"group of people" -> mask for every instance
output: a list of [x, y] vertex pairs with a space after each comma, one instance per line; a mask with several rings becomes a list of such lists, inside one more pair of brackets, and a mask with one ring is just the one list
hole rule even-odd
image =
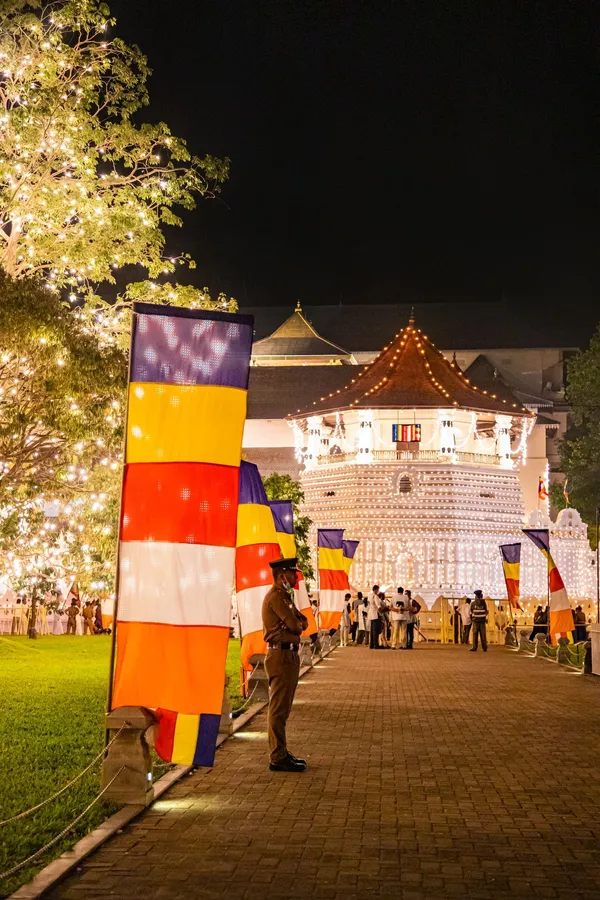
[[394, 598], [389, 600], [376, 583], [367, 597], [360, 590], [353, 600], [351, 593], [346, 593], [340, 627], [340, 646], [347, 646], [352, 643], [358, 645], [362, 644], [372, 649], [412, 650], [421, 604], [413, 598], [410, 590], [399, 587]]
[[[549, 606], [538, 605], [534, 617], [533, 629], [528, 640], [534, 641], [538, 634], [542, 634], [547, 635], [549, 627]], [[572, 634], [574, 643], [582, 642], [588, 640], [586, 615], [581, 605], [578, 605], [573, 612], [574, 629]]]
[[[488, 607], [481, 590], [474, 590], [474, 599], [468, 598], [458, 607], [457, 611], [460, 618], [462, 644], [468, 645], [472, 631], [472, 646], [470, 652], [476, 652], [481, 641], [482, 652], [487, 652], [488, 645], [487, 638], [487, 625], [489, 613]], [[497, 622], [498, 627], [502, 630], [506, 629], [507, 618], [501, 606], [497, 612], [498, 617], [504, 616], [504, 621]]]
[[[66, 634], [78, 634], [77, 625], [81, 621], [80, 633], [89, 634], [106, 633], [102, 619], [102, 606], [100, 600], [87, 600], [82, 604], [80, 599], [73, 597], [69, 606], [59, 611], [53, 601], [51, 607], [44, 598], [35, 602], [36, 631], [40, 634], [48, 634], [50, 630], [48, 623], [48, 612], [53, 611], [66, 616]], [[12, 611], [12, 619], [11, 634], [16, 635], [26, 635], [30, 627], [33, 605], [25, 596], [20, 595], [16, 598]]]

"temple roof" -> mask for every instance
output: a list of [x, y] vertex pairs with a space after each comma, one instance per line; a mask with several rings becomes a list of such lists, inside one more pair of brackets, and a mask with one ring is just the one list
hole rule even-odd
[[515, 398], [476, 387], [454, 362], [449, 362], [421, 330], [416, 328], [412, 316], [408, 323], [380, 353], [373, 362], [363, 368], [342, 388], [320, 398], [310, 408], [289, 413], [305, 416], [352, 408], [364, 409], [391, 408], [399, 409], [422, 408], [464, 408], [469, 410], [517, 415], [534, 415]]
[[292, 356], [299, 357], [322, 356], [332, 359], [343, 357], [351, 358], [351, 354], [346, 350], [320, 336], [303, 314], [299, 301], [292, 315], [269, 336], [258, 341], [253, 345], [252, 356], [257, 357], [287, 357]]
[[546, 399], [528, 392], [519, 390], [517, 386], [509, 384], [490, 360], [483, 354], [479, 354], [475, 359], [465, 370], [464, 374], [471, 382], [476, 384], [480, 390], [486, 389], [490, 395], [495, 393], [499, 399], [506, 399], [508, 403], [526, 404], [537, 407], [541, 406], [546, 407], [551, 405]]

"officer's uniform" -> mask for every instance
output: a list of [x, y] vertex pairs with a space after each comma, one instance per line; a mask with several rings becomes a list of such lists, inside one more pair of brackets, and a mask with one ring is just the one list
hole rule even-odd
[[[297, 609], [289, 593], [283, 586], [273, 585], [264, 598], [262, 609], [263, 635], [268, 647], [265, 663], [265, 668], [268, 676], [269, 694], [268, 731], [271, 764], [283, 763], [288, 757], [286, 738], [286, 725], [291, 709], [299, 677], [299, 653], [300, 637], [306, 626], [306, 620]], [[270, 563], [274, 573], [279, 569], [296, 569], [296, 559], [281, 559]]]

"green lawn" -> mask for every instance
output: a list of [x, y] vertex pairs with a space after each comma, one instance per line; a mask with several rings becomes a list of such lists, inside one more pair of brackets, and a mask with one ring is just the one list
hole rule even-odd
[[[0, 637], [0, 822], [44, 800], [80, 772], [102, 748], [104, 736], [103, 719], [106, 697], [110, 638], [105, 636], [74, 638], [63, 636], [47, 636], [34, 641], [21, 637]], [[56, 801], [34, 814], [0, 829], [0, 874], [35, 851], [58, 833], [83, 810], [99, 791], [99, 765]], [[61, 844], [49, 851], [40, 865], [55, 857], [103, 820], [114, 808], [100, 802]], [[239, 694], [239, 641], [231, 640], [226, 670], [230, 676], [229, 690], [234, 708], [242, 703]], [[9, 895], [20, 884], [32, 877], [39, 865], [23, 871], [13, 878], [0, 881], [0, 897]]]

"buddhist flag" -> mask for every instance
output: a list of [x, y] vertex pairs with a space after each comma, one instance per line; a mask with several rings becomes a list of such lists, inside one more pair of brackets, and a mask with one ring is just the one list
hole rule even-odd
[[347, 578], [346, 591], [350, 590], [350, 586], [349, 575], [354, 558], [360, 541], [356, 540], [343, 540], [342, 544], [344, 569], [346, 573]]
[[[294, 535], [293, 512], [292, 502], [288, 500], [269, 501], [282, 554], [286, 558], [295, 557], [297, 553]], [[318, 636], [318, 630], [303, 574], [299, 568], [295, 590], [295, 602], [297, 607], [306, 618], [308, 622], [306, 630], [302, 633], [302, 637], [309, 637], [314, 643]]]
[[546, 500], [548, 497], [548, 492], [545, 480], [540, 475], [538, 482], [538, 500]]
[[262, 613], [262, 604], [265, 596], [273, 582], [273, 577], [269, 562], [282, 557], [271, 511], [257, 466], [243, 460], [240, 465], [240, 487], [238, 515], [236, 562], [236, 596], [242, 644], [241, 651], [242, 668], [247, 673], [252, 670], [251, 655], [266, 653], [266, 645], [263, 638]]
[[570, 505], [570, 501], [568, 487], [568, 476], [565, 480], [563, 488], [563, 495], [567, 505], [568, 506]]
[[338, 628], [340, 624], [343, 606], [344, 596], [347, 590], [348, 576], [345, 567], [343, 553], [343, 529], [318, 529], [318, 544], [320, 599], [319, 605], [321, 630], [329, 630], [332, 635]]
[[503, 568], [507, 591], [508, 599], [510, 606], [516, 609], [523, 609], [519, 603], [520, 589], [520, 570], [521, 542], [500, 546]]
[[142, 706], [155, 710], [158, 721], [155, 750], [168, 762], [212, 766], [222, 703], [229, 632], [234, 571], [241, 446], [244, 427], [253, 317], [135, 303], [132, 335], [116, 610], [117, 651], [111, 707]]
[[550, 635], [554, 642], [556, 638], [563, 636], [569, 637], [574, 629], [574, 622], [569, 600], [562, 578], [554, 562], [549, 549], [549, 529], [523, 529], [523, 531], [546, 557], [548, 562], [549, 603], [550, 609]]

